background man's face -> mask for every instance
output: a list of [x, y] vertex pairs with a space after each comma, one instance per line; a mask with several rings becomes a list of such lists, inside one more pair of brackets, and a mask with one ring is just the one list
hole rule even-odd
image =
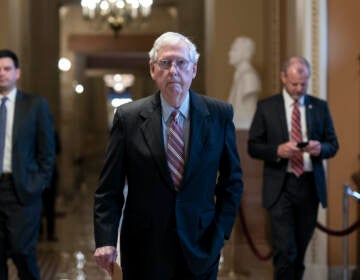
[[308, 86], [308, 81], [310, 76], [308, 71], [305, 66], [301, 66], [304, 67], [303, 71], [297, 71], [298, 64], [293, 66], [289, 66], [288, 70], [286, 75], [283, 71], [281, 74], [281, 79], [284, 86], [286, 90], [291, 96], [292, 98], [297, 99], [301, 97], [302, 95], [306, 94]]

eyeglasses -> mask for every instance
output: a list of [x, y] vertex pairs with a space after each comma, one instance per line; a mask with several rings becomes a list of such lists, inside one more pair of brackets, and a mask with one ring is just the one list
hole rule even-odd
[[157, 63], [161, 70], [168, 70], [172, 67], [173, 63], [179, 71], [180, 70], [183, 71], [187, 69], [190, 63], [188, 60], [182, 59], [178, 59], [172, 60], [162, 59], [164, 60], [159, 60], [154, 63]]

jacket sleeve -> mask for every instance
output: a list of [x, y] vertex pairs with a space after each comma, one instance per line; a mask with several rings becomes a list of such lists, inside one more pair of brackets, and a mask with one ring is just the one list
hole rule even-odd
[[321, 147], [320, 158], [325, 159], [330, 158], [334, 156], [338, 150], [339, 146], [333, 123], [327, 103], [325, 103], [324, 110], [323, 115], [324, 113], [324, 133], [323, 137], [321, 141]]
[[280, 125], [270, 123], [275, 121], [273, 117], [267, 116], [265, 110], [264, 112], [263, 103], [259, 102], [249, 131], [248, 146], [248, 152], [251, 157], [269, 162], [278, 162], [277, 149], [279, 144], [278, 141], [273, 140], [269, 139], [269, 134], [268, 127], [274, 127], [275, 130]]
[[94, 216], [94, 230], [96, 247], [109, 246], [116, 246], [117, 242], [119, 222], [120, 220], [122, 208], [124, 204], [123, 189], [125, 184], [124, 159], [125, 144], [124, 135], [124, 123], [120, 115], [120, 108], [115, 115], [106, 154], [105, 163], [100, 175], [100, 184], [95, 193]]
[[227, 117], [225, 121], [225, 134], [224, 147], [220, 161], [219, 174], [216, 189], [216, 197], [217, 221], [221, 226], [224, 231], [224, 238], [229, 240], [231, 232], [237, 213], [243, 191], [242, 171], [237, 150], [235, 128], [232, 119], [233, 115], [233, 111], [231, 107], [226, 112]]

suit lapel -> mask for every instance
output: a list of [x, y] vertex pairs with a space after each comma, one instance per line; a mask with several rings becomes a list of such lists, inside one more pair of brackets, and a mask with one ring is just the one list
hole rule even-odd
[[311, 139], [312, 131], [312, 110], [313, 106], [311, 103], [311, 101], [310, 96], [306, 95], [305, 96], [304, 104], [305, 106], [306, 124], [307, 126], [307, 137], [309, 141]]
[[145, 141], [160, 172], [162, 177], [166, 181], [167, 185], [172, 186], [173, 184], [168, 168], [165, 149], [164, 147], [162, 125], [162, 116], [160, 98], [159, 92], [153, 96], [153, 97], [148, 108], [141, 112], [140, 116], [144, 119], [143, 123], [140, 128], [144, 136]]
[[25, 101], [24, 103], [24, 97], [22, 93], [18, 90], [16, 95], [15, 106], [14, 116], [13, 129], [13, 138], [12, 136], [13, 146], [14, 146], [18, 137], [20, 126], [21, 121], [27, 110], [27, 105]]
[[283, 95], [281, 94], [279, 94], [278, 102], [276, 102], [275, 115], [277, 115], [279, 120], [279, 123], [281, 127], [282, 137], [282, 141], [284, 141], [284, 142], [289, 140], [289, 132], [287, 124], [286, 115], [285, 105]]
[[206, 142], [209, 138], [208, 135], [210, 131], [211, 127], [211, 121], [210, 123], [211, 116], [206, 105], [202, 99], [195, 93], [190, 91], [190, 127], [189, 144], [187, 161], [185, 167], [183, 181], [184, 186], [188, 185], [187, 183], [191, 178], [194, 171], [197, 170], [197, 166], [201, 163], [203, 152], [206, 146]]

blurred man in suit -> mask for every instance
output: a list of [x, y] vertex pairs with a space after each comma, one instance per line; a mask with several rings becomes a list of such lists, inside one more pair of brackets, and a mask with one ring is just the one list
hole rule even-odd
[[310, 75], [310, 66], [307, 60], [301, 57], [292, 57], [285, 62], [281, 75], [281, 80], [283, 84], [283, 92], [259, 102], [249, 133], [248, 146], [248, 152], [253, 157], [264, 160], [263, 183], [263, 205], [268, 211], [270, 215], [272, 242], [274, 253], [273, 259], [275, 278], [284, 280], [301, 279], [304, 271], [304, 258], [307, 246], [313, 234], [316, 224], [319, 200], [323, 207], [327, 207], [326, 188], [326, 179], [323, 164], [323, 160], [334, 156], [338, 149], [338, 143], [329, 110], [326, 102], [307, 94], [307, 88]]
[[7, 258], [11, 257], [17, 269], [20, 279], [39, 279], [40, 275], [37, 263], [36, 249], [41, 215], [41, 198], [42, 192], [49, 183], [53, 170], [55, 155], [52, 119], [47, 104], [44, 99], [26, 94], [16, 88], [16, 83], [20, 76], [19, 62], [16, 54], [9, 50], [0, 50], [0, 99], [1, 103], [0, 112], [0, 279], [8, 279]]
[[[43, 191], [42, 198], [42, 202], [43, 206], [42, 211], [42, 220], [40, 224], [40, 236], [39, 241], [43, 240], [43, 238], [51, 242], [57, 242], [58, 238], [56, 235], [56, 198], [58, 189], [59, 179], [59, 174], [57, 164], [55, 159], [55, 164], [53, 174], [51, 178], [49, 186]], [[55, 149], [56, 157], [58, 157], [61, 152], [61, 148], [59, 136], [56, 130], [54, 136]]]
[[196, 75], [199, 55], [194, 44], [190, 40], [179, 33], [167, 32], [160, 36], [149, 53], [150, 59], [149, 65], [151, 76], [159, 88], [158, 92], [148, 97], [119, 107], [115, 116], [105, 163], [100, 178], [100, 185], [95, 194], [95, 233], [96, 247], [95, 256], [97, 263], [111, 273], [113, 263], [116, 257], [116, 244], [119, 222], [124, 204], [123, 191], [125, 180], [127, 178], [128, 190], [120, 237], [120, 251], [123, 279], [165, 280], [176, 279], [216, 279], [218, 270], [220, 252], [225, 240], [229, 238], [238, 208], [243, 189], [242, 176], [235, 140], [235, 129], [232, 121], [233, 111], [230, 105], [196, 93], [189, 88]]

